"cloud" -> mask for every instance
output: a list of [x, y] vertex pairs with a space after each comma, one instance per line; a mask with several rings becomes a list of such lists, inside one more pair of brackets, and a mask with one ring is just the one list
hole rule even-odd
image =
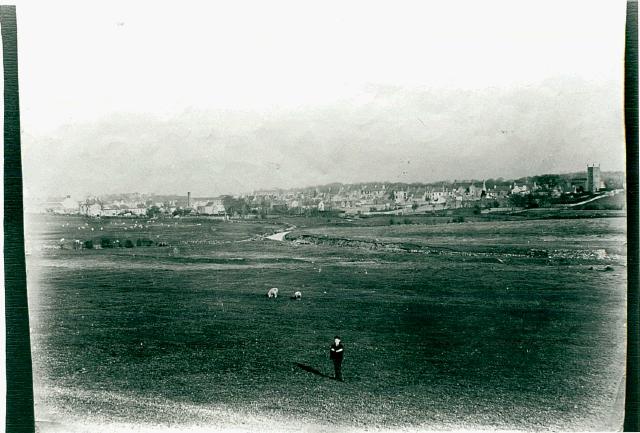
[[332, 182], [389, 181], [425, 182], [446, 179], [512, 177], [543, 173], [582, 170], [588, 162], [600, 162], [604, 170], [624, 170], [624, 145], [621, 92], [618, 82], [595, 83], [564, 76], [529, 86], [475, 90], [436, 89], [368, 84], [357, 96], [310, 108], [261, 110], [186, 110], [178, 115], [162, 117], [142, 114], [117, 114], [92, 122], [68, 125], [47, 136], [24, 135], [23, 152], [25, 185], [30, 191], [49, 194], [134, 192], [179, 193], [190, 191], [197, 195], [247, 192], [262, 188], [305, 186]]

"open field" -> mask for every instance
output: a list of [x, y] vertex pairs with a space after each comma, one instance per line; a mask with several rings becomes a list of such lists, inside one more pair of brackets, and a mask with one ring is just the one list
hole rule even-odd
[[[291, 219], [232, 223], [200, 219], [158, 221], [39, 216], [27, 220], [28, 271], [37, 417], [40, 431], [68, 431], [115, 430], [119, 422], [169, 427], [213, 424], [242, 431], [342, 431], [367, 428], [573, 430], [606, 430], [619, 427], [623, 406], [619, 399], [624, 368], [626, 252], [625, 218], [466, 222], [461, 224], [362, 225], [315, 220], [306, 225]], [[100, 237], [135, 240], [145, 238], [165, 246], [73, 250], [73, 239], [100, 241]], [[332, 369], [327, 350], [335, 333], [345, 342], [344, 383], [331, 380]], [[292, 223], [297, 226], [282, 243], [263, 236], [287, 229]], [[275, 300], [264, 297], [269, 287], [279, 287], [281, 296]], [[288, 299], [296, 289], [304, 293], [301, 302]]]

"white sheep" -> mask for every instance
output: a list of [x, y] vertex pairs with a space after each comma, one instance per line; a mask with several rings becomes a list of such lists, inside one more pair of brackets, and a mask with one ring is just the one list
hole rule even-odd
[[269, 298], [277, 298], [278, 294], [278, 288], [274, 288], [276, 287], [272, 288], [268, 291], [267, 296]]
[[302, 295], [300, 291], [297, 291], [293, 293], [292, 299], [298, 300], [301, 300], [302, 296]]

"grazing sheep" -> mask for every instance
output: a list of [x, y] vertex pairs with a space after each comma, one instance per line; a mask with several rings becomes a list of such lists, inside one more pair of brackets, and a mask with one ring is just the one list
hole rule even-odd
[[269, 298], [277, 298], [278, 294], [278, 288], [272, 288], [268, 291], [267, 296]]
[[293, 293], [292, 299], [298, 300], [301, 300], [302, 296], [302, 295], [300, 291], [297, 291]]

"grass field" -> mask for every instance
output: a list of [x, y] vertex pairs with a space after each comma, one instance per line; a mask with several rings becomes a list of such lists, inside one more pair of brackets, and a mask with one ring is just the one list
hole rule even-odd
[[[37, 417], [41, 431], [95, 431], [113, 431], [118, 423], [185, 427], [211, 424], [243, 430], [335, 431], [396, 428], [431, 429], [607, 430], [616, 427], [622, 412], [619, 389], [624, 370], [626, 251], [624, 218], [468, 222], [460, 224], [412, 224], [385, 226], [360, 226], [319, 220], [293, 230], [285, 242], [266, 240], [261, 236], [286, 229], [292, 221], [221, 222], [202, 219], [151, 222], [128, 219], [99, 220], [41, 216], [27, 220], [28, 271]], [[100, 241], [101, 237], [129, 239], [147, 238], [169, 246], [72, 250], [73, 239]], [[341, 335], [345, 344], [344, 383], [333, 381], [328, 349], [335, 334]], [[264, 296], [269, 287], [281, 288], [277, 301]], [[304, 293], [301, 302], [288, 299], [296, 289]]]

